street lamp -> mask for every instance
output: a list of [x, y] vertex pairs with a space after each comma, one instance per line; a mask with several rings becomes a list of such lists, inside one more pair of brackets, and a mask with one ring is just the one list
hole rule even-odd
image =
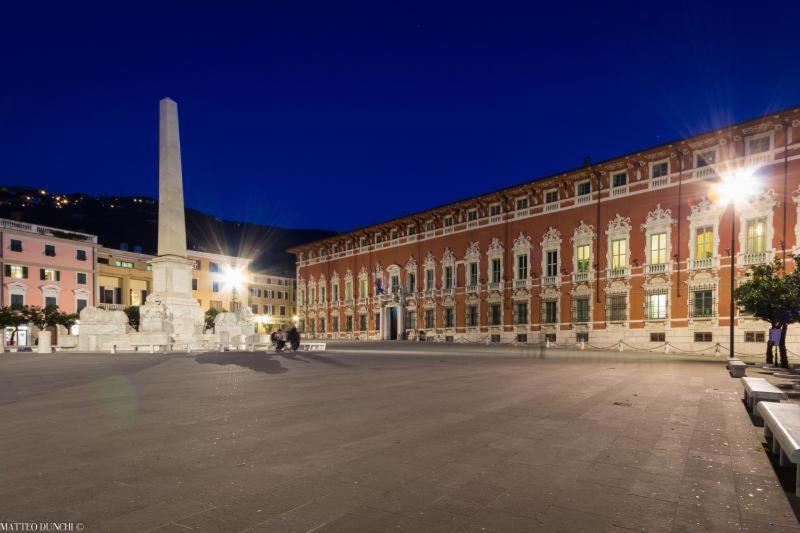
[[237, 292], [239, 288], [243, 286], [246, 280], [246, 276], [242, 268], [227, 266], [223, 271], [224, 280], [225, 286], [229, 288], [232, 292], [231, 311], [235, 311], [238, 310]]
[[729, 332], [729, 357], [734, 358], [734, 325], [735, 303], [733, 294], [735, 279], [735, 231], [736, 205], [747, 201], [758, 193], [758, 183], [754, 176], [757, 167], [743, 167], [724, 173], [721, 177], [721, 181], [716, 188], [717, 201], [722, 205], [731, 205], [731, 232], [730, 255], [730, 277]]

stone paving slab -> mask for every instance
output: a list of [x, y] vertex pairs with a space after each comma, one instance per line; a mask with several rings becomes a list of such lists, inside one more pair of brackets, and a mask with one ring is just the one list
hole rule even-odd
[[229, 353], [170, 356], [143, 354], [5, 354], [0, 357], [0, 521], [81, 521], [88, 531], [348, 531], [799, 531], [791, 469], [778, 469], [762, 447], [762, 429], [754, 426], [741, 401], [741, 384], [727, 375], [723, 358], [501, 349], [469, 346], [398, 343], [332, 344], [325, 354], [283, 356], [258, 353]]

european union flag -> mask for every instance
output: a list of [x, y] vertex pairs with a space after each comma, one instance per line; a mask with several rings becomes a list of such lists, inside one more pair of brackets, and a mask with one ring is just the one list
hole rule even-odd
[[376, 295], [379, 295], [383, 293], [384, 292], [382, 288], [381, 280], [380, 279], [376, 279], [375, 284], [375, 289]]

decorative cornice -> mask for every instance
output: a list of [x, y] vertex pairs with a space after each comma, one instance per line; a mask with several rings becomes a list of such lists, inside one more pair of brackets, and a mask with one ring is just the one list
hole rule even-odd
[[471, 241], [465, 253], [465, 260], [479, 258], [480, 254], [479, 241]]
[[641, 229], [644, 230], [650, 227], [666, 225], [667, 226], [675, 224], [676, 220], [672, 218], [672, 214], [670, 209], [663, 209], [659, 202], [655, 210], [649, 212], [645, 222], [641, 225]]
[[630, 232], [631, 228], [631, 221], [629, 217], [622, 217], [618, 212], [613, 220], [609, 220], [607, 231], [606, 229], [606, 234], [619, 233], [623, 233]]
[[558, 229], [551, 227], [547, 231], [543, 236], [540, 242], [542, 249], [549, 246], [560, 245], [562, 241], [560, 232]]
[[747, 135], [764, 132], [769, 130], [773, 128], [773, 124], [770, 120], [756, 125], [744, 128], [741, 130], [742, 134]]
[[487, 255], [494, 253], [503, 253], [504, 249], [503, 245], [498, 238], [493, 238], [487, 250]]
[[416, 261], [413, 255], [411, 255], [406, 263], [405, 268], [406, 271], [416, 271], [418, 266]]
[[452, 263], [456, 261], [456, 259], [453, 253], [450, 249], [449, 247], [446, 247], [444, 253], [443, 251], [442, 262], [445, 263]]
[[514, 250], [527, 250], [532, 247], [531, 240], [530, 236], [527, 236], [520, 232], [517, 238], [514, 240], [512, 248]]
[[436, 262], [436, 261], [431, 251], [429, 251], [426, 255], [424, 263], [423, 263], [425, 267], [430, 267], [435, 266]]
[[586, 224], [582, 219], [579, 225], [574, 231], [574, 233], [570, 240], [572, 242], [587, 240], [591, 240], [595, 238], [593, 226]]

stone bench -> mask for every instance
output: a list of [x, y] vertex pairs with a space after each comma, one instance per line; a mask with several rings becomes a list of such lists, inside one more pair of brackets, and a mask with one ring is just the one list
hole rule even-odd
[[170, 343], [148, 342], [131, 342], [130, 345], [138, 351], [140, 351], [140, 348], [149, 348], [148, 353], [155, 353], [155, 347], [159, 347], [162, 354], [169, 351], [172, 345]]
[[797, 471], [795, 483], [795, 494], [800, 497], [800, 405], [785, 403], [771, 403], [766, 402], [758, 404], [758, 411], [764, 422], [764, 435], [767, 442], [771, 444], [772, 453], [779, 455], [779, 462], [780, 466], [786, 466], [790, 463], [797, 465]]
[[736, 358], [730, 358], [726, 363], [726, 369], [730, 370], [731, 366], [731, 363], [736, 362], [742, 362], [740, 359]]
[[326, 343], [322, 342], [301, 342], [297, 350], [304, 351], [324, 351], [326, 348]]
[[750, 411], [754, 416], [758, 415], [757, 407], [759, 403], [764, 401], [771, 402], [777, 402], [788, 399], [788, 395], [784, 392], [770, 383], [765, 378], [743, 377], [742, 381], [744, 388], [744, 395], [745, 403]]
[[729, 364], [729, 371], [731, 376], [738, 378], [744, 377], [747, 365], [741, 361], [731, 361]]

